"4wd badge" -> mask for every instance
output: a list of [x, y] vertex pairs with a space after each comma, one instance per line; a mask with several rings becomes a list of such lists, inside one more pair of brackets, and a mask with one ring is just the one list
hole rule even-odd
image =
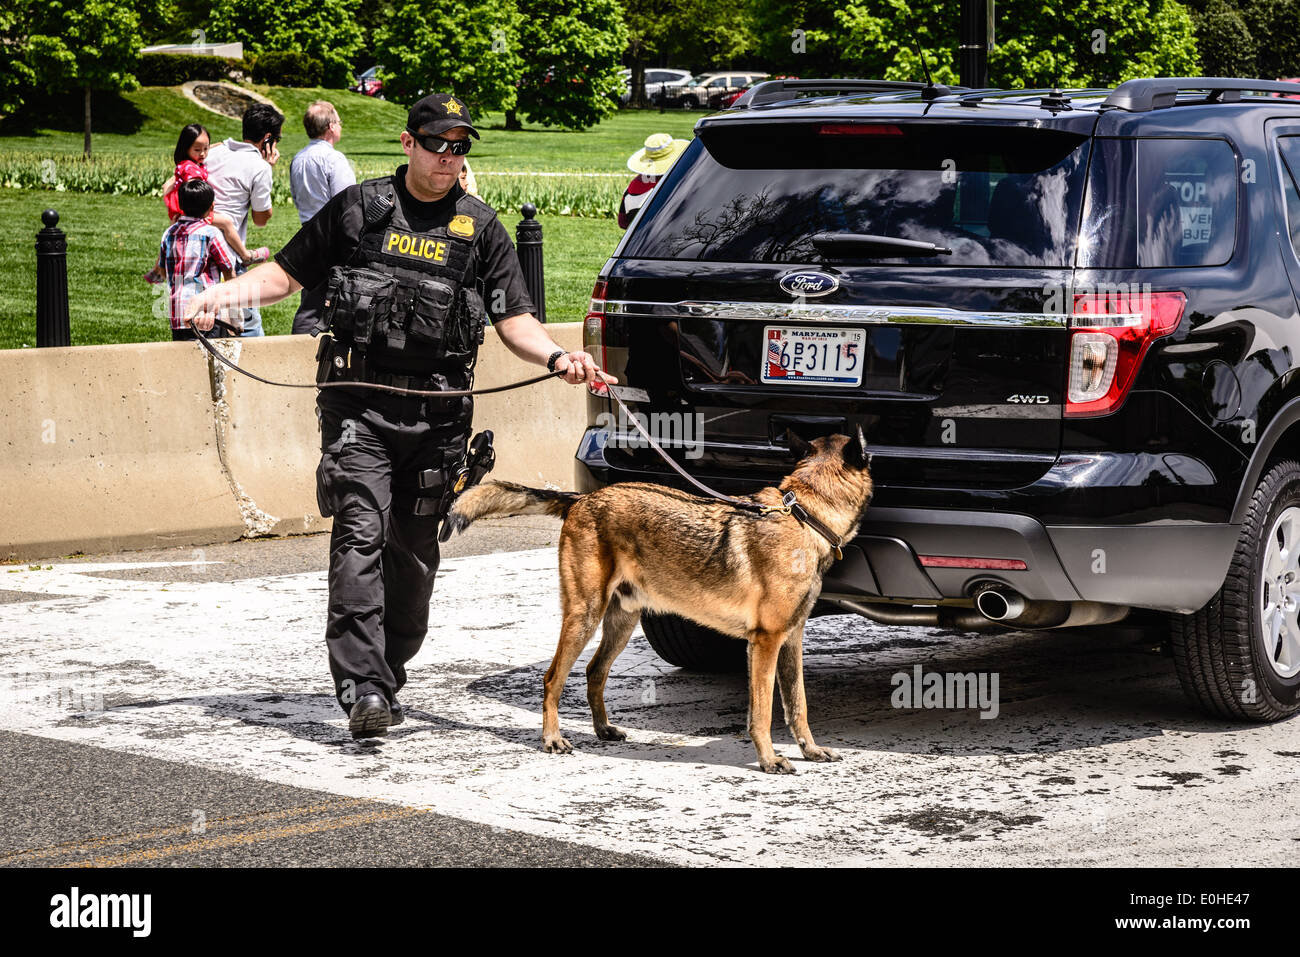
[[817, 297], [827, 295], [839, 288], [839, 281], [836, 277], [820, 272], [806, 271], [786, 274], [779, 279], [779, 286], [786, 292], [794, 296]]

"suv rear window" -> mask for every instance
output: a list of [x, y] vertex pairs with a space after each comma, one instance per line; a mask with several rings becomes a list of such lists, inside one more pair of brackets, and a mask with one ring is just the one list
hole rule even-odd
[[1167, 138], [1111, 139], [1097, 139], [1089, 184], [1079, 262], [1082, 267], [1137, 268], [1219, 265], [1228, 262], [1234, 249], [1237, 208], [1237, 164], [1232, 147], [1224, 140]]
[[930, 242], [952, 249], [951, 255], [880, 258], [863, 261], [904, 265], [1065, 267], [1073, 263], [1089, 146], [1088, 137], [1062, 131], [1012, 127], [893, 124], [814, 123], [795, 125], [739, 124], [706, 128], [664, 183], [622, 253], [627, 257], [742, 262], [822, 262], [810, 238], [821, 232], [849, 232]]

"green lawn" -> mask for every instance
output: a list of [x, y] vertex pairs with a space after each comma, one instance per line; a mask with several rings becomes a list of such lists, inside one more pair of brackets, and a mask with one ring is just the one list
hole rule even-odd
[[[152, 315], [156, 290], [140, 277], [155, 261], [160, 236], [167, 223], [161, 199], [21, 189], [0, 189], [0, 221], [7, 225], [0, 238], [0, 349], [35, 345], [35, 233], [41, 228], [40, 211], [51, 206], [58, 210], [69, 242], [68, 263], [72, 341], [74, 345], [163, 340], [170, 339], [168, 320]], [[622, 234], [611, 219], [540, 216], [546, 241], [546, 281], [548, 318], [552, 321], [582, 320], [596, 274]], [[273, 250], [283, 245], [297, 229], [297, 218], [291, 207], [278, 211], [265, 229], [250, 228], [250, 244], [268, 244]], [[262, 310], [267, 334], [288, 334], [297, 296]], [[501, 217], [512, 233], [519, 216], [508, 213]]]
[[[54, 206], [69, 237], [68, 261], [73, 342], [77, 345], [169, 339], [167, 321], [152, 314], [157, 292], [139, 277], [153, 262], [167, 218], [159, 198], [0, 187], [0, 278], [0, 349], [34, 345], [35, 276], [34, 234], [40, 227], [40, 210]], [[573, 180], [492, 178], [493, 172], [624, 172], [626, 160], [651, 133], [662, 132], [689, 139], [700, 112], [625, 110], [587, 131], [569, 132], [533, 126], [506, 132], [503, 113], [477, 117], [481, 138], [470, 157], [477, 172], [488, 174], [479, 189], [505, 209], [502, 220], [513, 231], [519, 201], [545, 199], [547, 191], [580, 190], [594, 195], [586, 210], [611, 214], [623, 184], [616, 180]], [[215, 140], [239, 135], [239, 123], [198, 107], [174, 88], [153, 87], [119, 95], [97, 95], [92, 105], [95, 156], [121, 157], [137, 165], [155, 158], [161, 170], [170, 171], [172, 151], [181, 126], [197, 120], [209, 128]], [[324, 97], [337, 105], [345, 128], [340, 147], [365, 176], [388, 171], [404, 160], [398, 140], [407, 111], [397, 104], [338, 90], [252, 87], [270, 97], [286, 114], [279, 179], [287, 174], [287, 159], [307, 142], [300, 118], [309, 102]], [[547, 244], [547, 307], [551, 321], [582, 319], [594, 278], [622, 234], [612, 219], [542, 215]], [[75, 95], [36, 116], [20, 114], [0, 120], [0, 153], [69, 159], [82, 152], [81, 101]], [[267, 229], [250, 228], [250, 245], [282, 246], [298, 227], [293, 206], [278, 201], [276, 214]], [[296, 305], [295, 298], [263, 310], [267, 334], [287, 334]], [[571, 194], [560, 192], [549, 208], [564, 209]]]
[[[659, 131], [690, 140], [694, 123], [703, 113], [678, 110], [624, 110], [587, 131], [574, 132], [529, 125], [522, 131], [505, 131], [503, 113], [488, 113], [476, 119], [482, 138], [474, 144], [471, 160], [476, 171], [623, 171], [628, 156], [643, 145], [646, 137]], [[201, 122], [211, 131], [214, 141], [239, 134], [239, 122], [205, 110], [183, 97], [178, 88], [148, 87], [122, 95], [97, 95], [92, 102], [93, 152], [98, 155], [156, 155], [161, 166], [168, 168], [179, 130], [188, 122]], [[300, 121], [307, 105], [315, 99], [326, 98], [337, 106], [344, 128], [340, 149], [364, 172], [377, 172], [403, 159], [398, 137], [405, 124], [406, 110], [397, 104], [346, 91], [250, 86], [273, 100], [286, 116], [280, 153], [289, 158], [308, 141]], [[0, 121], [0, 151], [20, 151], [52, 156], [82, 153], [81, 99], [73, 95], [37, 118], [20, 114]]]

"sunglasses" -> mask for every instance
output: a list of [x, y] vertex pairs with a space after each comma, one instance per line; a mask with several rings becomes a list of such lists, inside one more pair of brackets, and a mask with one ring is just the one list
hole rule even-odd
[[453, 155], [462, 156], [469, 153], [472, 145], [468, 138], [461, 140], [451, 140], [429, 134], [423, 134], [407, 129], [413, 138], [427, 151], [440, 154], [450, 149]]

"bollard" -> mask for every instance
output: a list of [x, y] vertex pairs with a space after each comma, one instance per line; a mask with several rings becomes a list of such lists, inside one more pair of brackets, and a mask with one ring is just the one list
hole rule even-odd
[[57, 227], [59, 216], [56, 210], [48, 209], [42, 213], [43, 229], [36, 234], [37, 281], [36, 298], [36, 347], [67, 346], [71, 345], [66, 256], [67, 243], [64, 232]]
[[516, 243], [518, 255], [528, 290], [536, 309], [535, 316], [541, 322], [546, 322], [542, 225], [535, 220], [536, 208], [533, 203], [526, 203], [520, 208], [524, 218], [518, 223], [516, 231]]

